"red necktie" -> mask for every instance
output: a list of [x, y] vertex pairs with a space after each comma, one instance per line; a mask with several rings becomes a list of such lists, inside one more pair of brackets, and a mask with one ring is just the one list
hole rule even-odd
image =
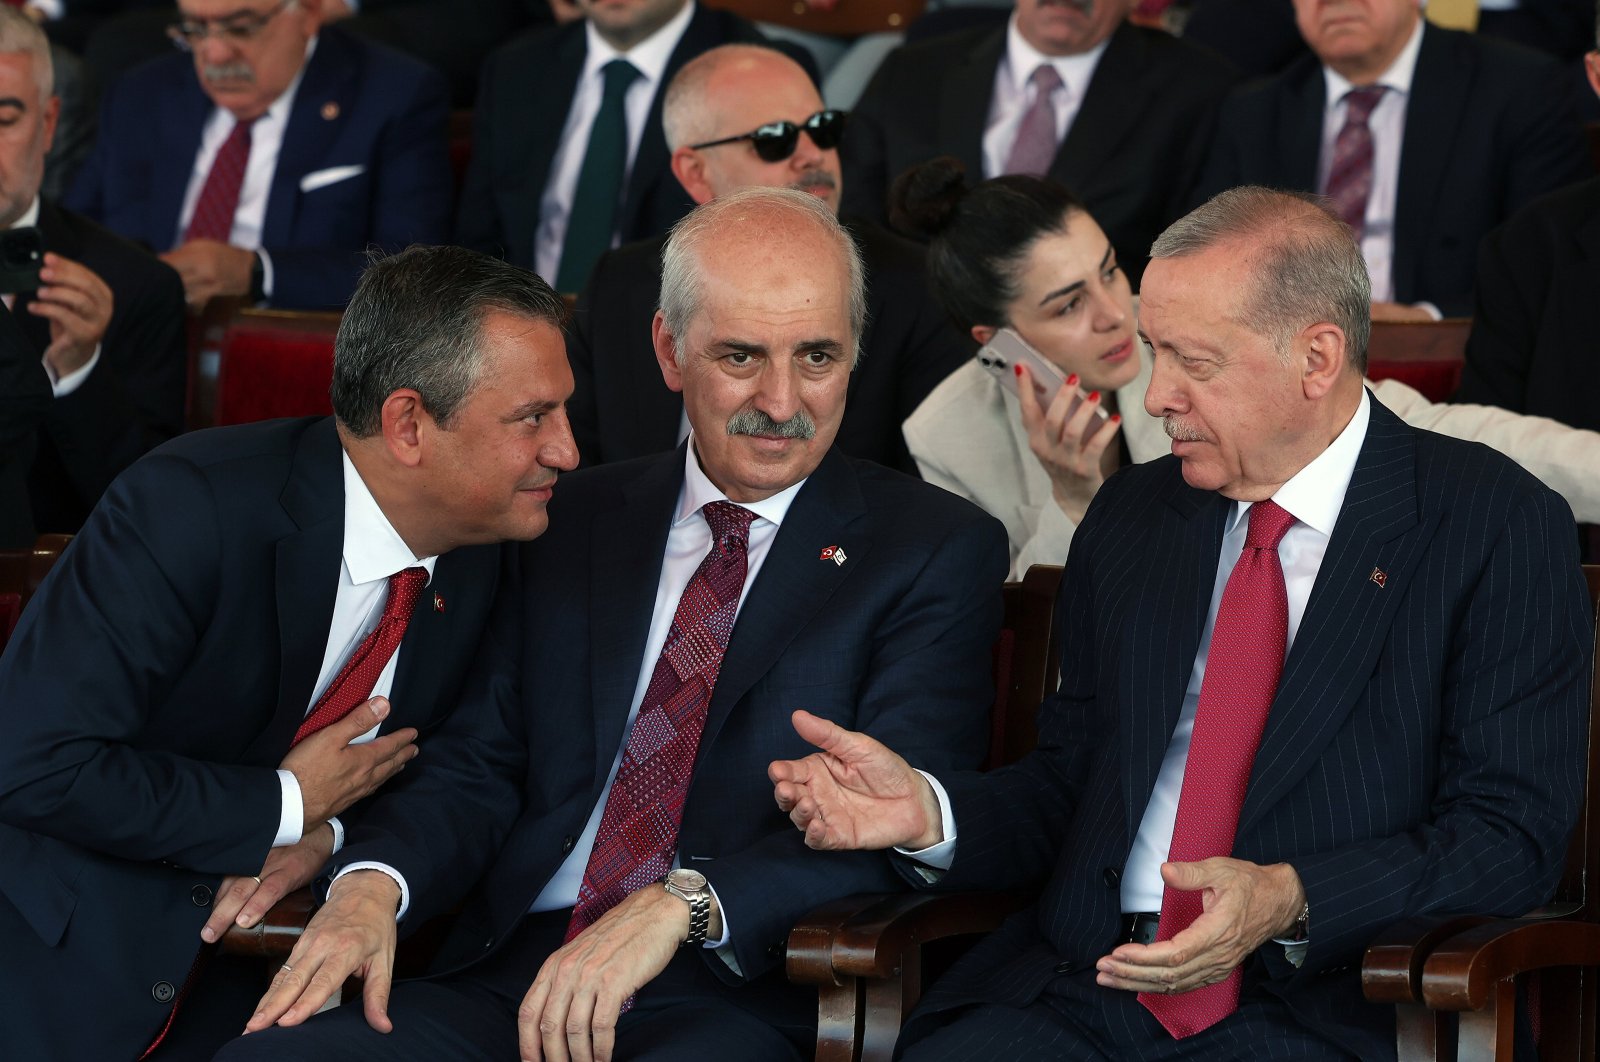
[[[1270, 500], [1252, 505], [1244, 550], [1225, 586], [1213, 631], [1194, 722], [1168, 860], [1190, 862], [1231, 854], [1252, 765], [1276, 690], [1286, 651], [1288, 610], [1284, 576], [1276, 547], [1296, 518]], [[1139, 994], [1139, 1000], [1176, 1039], [1196, 1034], [1235, 1011], [1242, 977], [1237, 967], [1221, 982], [1176, 995]], [[1165, 888], [1156, 941], [1167, 941], [1189, 926], [1202, 912], [1202, 892]]]
[[293, 745], [342, 718], [370, 696], [376, 681], [403, 638], [407, 624], [428, 574], [424, 567], [409, 567], [389, 577], [388, 597], [378, 624], [355, 649], [299, 727], [293, 739]]
[[1034, 100], [1025, 113], [1006, 161], [1004, 173], [1043, 176], [1047, 173], [1057, 151], [1057, 118], [1052, 95], [1063, 83], [1056, 69], [1050, 63], [1043, 63], [1034, 70], [1028, 79], [1035, 92]]
[[695, 757], [746, 576], [748, 533], [755, 514], [728, 501], [713, 501], [701, 509], [713, 535], [713, 546], [690, 580], [678, 604], [666, 641], [653, 671], [607, 799], [565, 939], [570, 941], [633, 891], [661, 879], [670, 870]]
[[208, 239], [228, 242], [251, 149], [251, 122], [236, 122], [214, 159], [184, 236], [184, 242], [199, 239]]
[[1380, 85], [1352, 89], [1345, 95], [1347, 120], [1336, 137], [1325, 193], [1332, 203], [1335, 212], [1348, 224], [1359, 240], [1363, 233], [1372, 181], [1374, 152], [1372, 135], [1368, 123], [1373, 110], [1383, 97], [1386, 88]]

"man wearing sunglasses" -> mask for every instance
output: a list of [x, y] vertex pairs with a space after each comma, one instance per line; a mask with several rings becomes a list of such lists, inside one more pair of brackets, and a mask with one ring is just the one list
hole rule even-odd
[[441, 76], [413, 60], [323, 23], [323, 0], [181, 0], [169, 34], [183, 53], [138, 68], [114, 84], [103, 102], [98, 144], [76, 181], [67, 203], [122, 234], [162, 252], [183, 279], [189, 304], [197, 308], [216, 295], [234, 295], [283, 308], [340, 308], [353, 290], [371, 245], [394, 251], [412, 243], [442, 243], [448, 238], [451, 183], [446, 150], [447, 88]]
[[[847, 119], [843, 112], [825, 109], [816, 90], [798, 64], [768, 48], [726, 44], [686, 64], [667, 88], [662, 118], [674, 176], [693, 202], [703, 203], [749, 186], [790, 187], [812, 193], [838, 213], [842, 188], [838, 149]], [[577, 384], [570, 411], [583, 462], [598, 464], [670, 450], [685, 434], [682, 397], [664, 387], [655, 369], [649, 328], [660, 286], [662, 237], [625, 246], [603, 256], [579, 299], [568, 346]], [[916, 474], [899, 427], [932, 388], [971, 355], [970, 344], [952, 328], [926, 291], [921, 250], [869, 221], [847, 218], [843, 221], [860, 248], [868, 273], [869, 312], [861, 362], [853, 374], [838, 444], [845, 452]]]

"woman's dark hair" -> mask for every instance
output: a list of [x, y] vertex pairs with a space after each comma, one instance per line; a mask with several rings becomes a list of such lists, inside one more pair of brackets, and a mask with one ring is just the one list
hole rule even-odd
[[890, 196], [890, 220], [896, 229], [929, 240], [928, 266], [936, 294], [949, 314], [964, 332], [976, 325], [1000, 326], [1007, 323], [1006, 307], [1017, 296], [1022, 262], [1037, 238], [1065, 231], [1068, 215], [1086, 208], [1068, 189], [1048, 180], [1026, 175], [1007, 175], [967, 186], [963, 164], [955, 157], [941, 156], [908, 170], [896, 181]]

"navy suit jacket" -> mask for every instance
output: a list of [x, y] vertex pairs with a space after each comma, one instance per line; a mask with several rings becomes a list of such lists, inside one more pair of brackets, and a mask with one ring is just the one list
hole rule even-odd
[[[212, 892], [224, 875], [257, 873], [276, 834], [282, 798], [275, 771], [307, 709], [323, 659], [342, 559], [344, 523], [342, 452], [329, 418], [271, 422], [185, 435], [150, 454], [119, 477], [32, 601], [0, 663], [0, 948], [0, 1019], [9, 1053], [26, 1058], [132, 1058], [160, 1029], [196, 955]], [[485, 545], [441, 556], [430, 587], [448, 603], [443, 612], [423, 593], [404, 637], [386, 730], [413, 724], [427, 731], [449, 710], [487, 617], [501, 551]], [[83, 1021], [83, 999], [95, 999], [95, 1021]]]
[[[1482, 237], [1529, 200], [1592, 174], [1577, 116], [1571, 108], [1560, 65], [1546, 56], [1502, 42], [1426, 24], [1407, 105], [1396, 200], [1392, 272], [1395, 301], [1430, 301], [1452, 317], [1470, 314], [1475, 256]], [[1193, 199], [1196, 204], [1223, 190], [1245, 183], [1316, 192], [1326, 92], [1325, 75], [1315, 56], [1307, 55], [1273, 78], [1241, 87], [1224, 104]]]
[[[448, 91], [442, 77], [416, 60], [325, 25], [294, 99], [269, 193], [261, 239], [275, 270], [271, 305], [299, 309], [343, 308], [365, 264], [369, 245], [394, 252], [414, 243], [442, 243], [448, 240], [452, 185], [447, 154]], [[104, 99], [95, 151], [80, 171], [66, 203], [124, 236], [162, 252], [180, 243], [179, 217], [212, 101], [202, 92], [190, 57], [176, 54], [140, 66], [115, 83]], [[361, 168], [353, 175], [307, 190], [301, 186], [306, 176], [342, 167]]]
[[31, 548], [35, 535], [27, 484], [27, 478], [35, 450], [37, 429], [50, 412], [53, 402], [51, 385], [39, 358], [12, 314], [7, 310], [0, 312], [0, 549]]
[[[798, 916], [832, 897], [897, 888], [898, 880], [880, 855], [812, 852], [772, 801], [767, 764], [807, 753], [789, 718], [800, 707], [890, 743], [919, 766], [970, 767], [981, 756], [990, 697], [990, 647], [998, 631], [1007, 554], [1001, 525], [970, 504], [916, 480], [832, 450], [796, 496], [737, 617], [709, 709], [677, 844], [681, 864], [705, 872], [722, 903], [740, 970], [751, 980], [781, 966], [785, 939]], [[683, 478], [684, 449], [582, 471], [558, 485], [546, 536], [521, 548], [519, 580], [508, 581], [464, 708], [353, 832], [338, 861], [377, 859], [402, 871], [411, 889], [410, 925], [445, 910], [478, 885], [436, 968], [440, 973], [483, 957], [509, 935], [564, 859], [600, 800], [625, 730], [654, 607], [665, 544]], [[732, 980], [727, 964], [704, 949], [685, 949], [644, 993], [671, 992], [684, 964], [708, 962], [716, 975]], [[804, 1012], [804, 995], [784, 990], [780, 974], [753, 991], [778, 993]], [[830, 545], [847, 554], [842, 566], [819, 556]]]
[[[1255, 757], [1234, 848], [1234, 857], [1262, 864], [1290, 862], [1304, 885], [1311, 911], [1309, 952], [1297, 971], [1270, 942], [1245, 963], [1244, 998], [1263, 992], [1281, 998], [1297, 1021], [1361, 1059], [1394, 1058], [1394, 1010], [1363, 1002], [1359, 984], [1360, 954], [1380, 929], [1405, 917], [1445, 912], [1523, 913], [1548, 899], [1561, 870], [1581, 795], [1592, 633], [1570, 511], [1559, 497], [1489, 448], [1411, 429], [1374, 401], [1367, 435]], [[1074, 541], [1058, 606], [1065, 623], [1061, 689], [1042, 709], [1039, 750], [1017, 765], [986, 775], [956, 776], [947, 783], [958, 832], [955, 861], [940, 887], [1000, 887], [1046, 881], [1039, 903], [982, 943], [928, 997], [930, 1010], [983, 998], [1026, 1006], [1066, 964], [1085, 977], [1116, 942], [1120, 919], [1120, 877], [1178, 718], [1212, 594], [1229, 501], [1185, 485], [1178, 460], [1170, 457], [1124, 470], [1101, 488]]]

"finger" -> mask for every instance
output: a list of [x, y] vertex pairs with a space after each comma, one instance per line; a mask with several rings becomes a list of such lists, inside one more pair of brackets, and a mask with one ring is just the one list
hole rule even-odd
[[774, 799], [781, 811], [788, 813], [794, 809], [804, 792], [803, 788], [786, 781], [779, 781], [774, 788]]
[[[213, 898], [213, 910], [201, 931], [201, 938], [208, 943], [213, 943], [220, 939], [237, 915], [257, 889], [257, 879], [253, 877], [231, 877], [224, 879]], [[240, 925], [249, 925], [242, 921]]]
[[1087, 449], [1093, 429], [1103, 421], [1100, 391], [1095, 390], [1084, 396], [1064, 419], [1061, 426], [1061, 438], [1065, 441], [1075, 444]]
[[572, 1062], [594, 1062], [592, 1019], [595, 1005], [592, 991], [586, 990], [573, 996], [564, 1023], [566, 1045]]
[[816, 716], [802, 709], [794, 712], [791, 718], [796, 731], [807, 742], [847, 762], [860, 759], [882, 745], [860, 733], [847, 730], [830, 721]]
[[368, 1025], [376, 1031], [386, 1034], [392, 1031], [392, 1023], [387, 1014], [387, 1005], [389, 1001], [391, 989], [391, 974], [385, 963], [374, 963], [369, 965], [363, 984], [363, 1011]]
[[36, 290], [34, 302], [49, 306], [58, 306], [72, 310], [79, 316], [87, 320], [97, 315], [97, 307], [90, 293], [73, 287], [57, 283], [44, 286]]
[[302, 947], [297, 945], [287, 961], [275, 971], [269, 989], [258, 1003], [255, 1011], [245, 1026], [245, 1033], [255, 1032], [272, 1026], [298, 1001], [306, 987], [306, 979], [295, 964], [301, 964], [310, 969], [310, 961]]
[[769, 763], [768, 772], [768, 778], [777, 786], [785, 786], [805, 782], [809, 773], [809, 765], [806, 759], [797, 760], [776, 760]]
[[609, 985], [603, 985], [596, 1001], [590, 1021], [593, 1039], [593, 1052], [596, 1062], [610, 1062], [615, 1050], [616, 1028], [620, 1015], [622, 1000]]
[[1060, 443], [1069, 438], [1066, 427], [1070, 415], [1083, 407], [1077, 386], [1079, 377], [1075, 374], [1071, 374], [1066, 379], [1051, 401], [1044, 413], [1042, 429], [1045, 438], [1055, 443]]
[[519, 1053], [524, 1062], [542, 1062], [543, 1057], [541, 1024], [550, 986], [548, 973], [549, 959], [533, 983], [519, 1008], [518, 1023]]
[[326, 727], [324, 731], [331, 731], [341, 745], [347, 744], [352, 740], [363, 735], [381, 723], [390, 714], [391, 704], [385, 697], [373, 697], [359, 704], [342, 718]]
[[280, 872], [265, 876], [236, 914], [235, 923], [243, 928], [249, 928], [261, 920], [272, 907], [288, 893], [291, 882], [288, 874]]
[[[288, 1026], [298, 1025], [315, 1015], [327, 1001], [339, 991], [345, 981], [361, 964], [342, 951], [328, 956], [312, 952], [298, 962], [292, 962], [293, 970], [285, 975], [290, 978], [300, 978], [303, 986], [298, 996], [277, 1019], [277, 1025]], [[286, 974], [281, 967], [278, 974]]]
[[1030, 436], [1039, 429], [1044, 417], [1044, 413], [1039, 404], [1031, 373], [1021, 364], [1014, 366], [1014, 371], [1017, 378], [1017, 394], [1023, 427]]

